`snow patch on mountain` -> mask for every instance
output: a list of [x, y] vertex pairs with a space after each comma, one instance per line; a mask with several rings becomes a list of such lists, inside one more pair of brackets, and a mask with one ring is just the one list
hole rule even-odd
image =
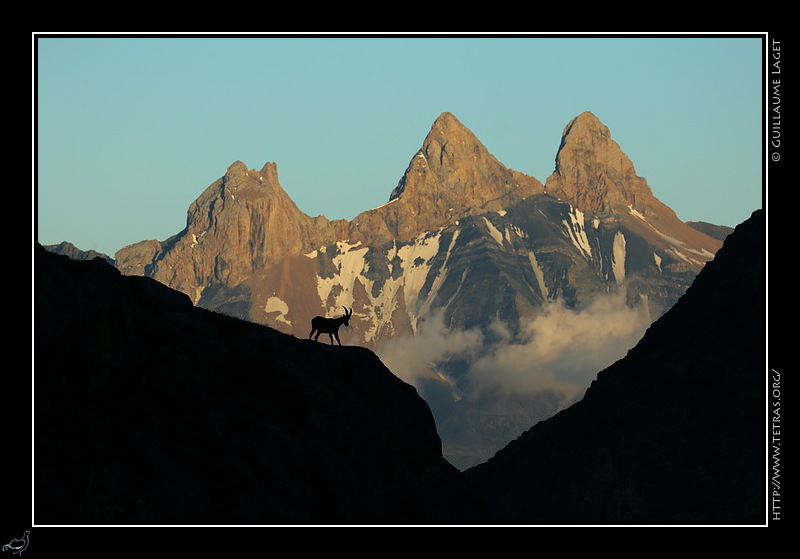
[[[338, 269], [338, 273], [329, 278], [323, 278], [318, 275], [316, 277], [318, 294], [323, 305], [330, 311], [342, 306], [352, 307], [354, 298], [353, 291], [356, 278], [363, 275], [366, 265], [365, 256], [369, 249], [368, 247], [362, 247], [360, 242], [352, 244], [348, 241], [338, 241], [336, 245], [339, 253], [332, 259], [334, 266]], [[334, 294], [334, 285], [341, 288]]]
[[510, 245], [512, 242], [512, 234], [517, 236], [519, 238], [524, 239], [528, 238], [528, 234], [523, 230], [519, 227], [515, 225], [510, 225], [505, 228], [505, 239]]
[[592, 255], [591, 247], [586, 233], [584, 213], [571, 205], [567, 219], [562, 220], [565, 230], [575, 246], [580, 250], [587, 259], [591, 259]]
[[628, 209], [630, 213], [634, 216], [647, 223], [647, 221], [643, 214], [641, 214], [638, 210], [634, 209], [631, 205], [628, 205]]
[[[443, 263], [438, 269], [436, 277], [428, 279], [432, 272], [434, 257], [439, 253], [442, 230], [423, 234], [400, 246], [394, 243], [382, 255], [390, 274], [376, 286], [376, 280], [367, 277], [369, 266], [366, 256], [373, 249], [346, 241], [336, 243], [337, 254], [331, 260], [336, 272], [329, 277], [316, 276], [317, 293], [327, 313], [334, 314], [341, 306], [356, 307], [356, 286], [360, 283], [364, 290], [358, 290], [360, 295], [357, 316], [363, 319], [368, 326], [364, 333], [364, 342], [371, 342], [386, 329], [393, 329], [392, 317], [400, 304], [401, 295], [413, 332], [417, 331], [419, 317], [427, 313], [446, 277], [448, 260], [458, 237], [458, 230], [453, 233]], [[394, 278], [394, 268], [399, 262], [400, 269]], [[420, 297], [426, 285], [430, 288]]]
[[665, 250], [677, 260], [681, 260], [691, 265], [703, 265], [706, 260], [701, 260], [688, 256], [679, 250], [675, 247], [670, 247]]
[[460, 230], [456, 229], [453, 234], [445, 256], [444, 262], [438, 272], [431, 285], [431, 287], [424, 303], [417, 313], [417, 316], [425, 316], [431, 312], [431, 306], [438, 292], [446, 278], [448, 269], [447, 266], [453, 249], [459, 236]]
[[398, 294], [402, 288], [402, 278], [389, 278], [383, 284], [377, 295], [373, 295], [375, 281], [362, 276], [358, 278], [364, 285], [369, 300], [364, 303], [364, 311], [361, 315], [367, 318], [368, 327], [364, 333], [364, 341], [369, 342], [374, 341], [379, 333], [387, 329], [394, 332], [394, 326], [391, 319], [398, 304]]
[[392, 199], [391, 199], [385, 203], [371, 209], [373, 210], [368, 210], [371, 211], [376, 210], [382, 208], [391, 204], [400, 198], [394, 198]]
[[483, 218], [486, 224], [490, 234], [498, 244], [503, 245], [503, 235], [492, 223], [489, 219], [484, 216]]
[[281, 322], [289, 326], [293, 324], [285, 317], [288, 315], [289, 309], [288, 304], [277, 296], [270, 296], [267, 300], [263, 310], [267, 313], [278, 313], [274, 320]]
[[[424, 234], [417, 237], [410, 243], [398, 248], [397, 255], [402, 260], [403, 278], [403, 292], [413, 330], [417, 332], [418, 311], [425, 305], [426, 301], [418, 302], [420, 293], [426, 282], [432, 266], [431, 262], [433, 258], [439, 251], [439, 245], [442, 229], [435, 232]], [[429, 292], [428, 298], [429, 300], [436, 294]]]
[[614, 237], [612, 255], [612, 269], [617, 285], [621, 285], [625, 278], [626, 241], [625, 237], [621, 231], [617, 231]]
[[545, 282], [543, 269], [537, 260], [534, 251], [528, 251], [528, 256], [534, 276], [535, 276], [542, 295], [545, 300], [550, 300], [550, 295], [549, 290]]

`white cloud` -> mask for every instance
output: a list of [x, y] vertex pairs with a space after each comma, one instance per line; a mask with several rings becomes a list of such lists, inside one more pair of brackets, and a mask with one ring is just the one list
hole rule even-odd
[[436, 370], [435, 364], [453, 358], [475, 358], [483, 347], [483, 336], [479, 330], [459, 331], [452, 331], [445, 327], [441, 312], [420, 321], [417, 335], [391, 339], [381, 344], [375, 351], [387, 367], [397, 376], [412, 385], [416, 385], [421, 378], [435, 377], [445, 380]]
[[[631, 307], [626, 305], [624, 291], [617, 294], [597, 297], [588, 307], [577, 310], [568, 308], [560, 301], [548, 304], [540, 315], [521, 326], [519, 335], [513, 340], [507, 332], [474, 363], [470, 369], [470, 379], [478, 390], [500, 390], [508, 393], [527, 394], [549, 389], [554, 390], [568, 399], [574, 399], [587, 388], [598, 372], [623, 357], [640, 339], [651, 322], [651, 316], [646, 304]], [[502, 328], [496, 328], [495, 332], [503, 332]]]
[[466, 379], [461, 379], [460, 386], [469, 388], [469, 397], [490, 393], [527, 395], [546, 390], [556, 391], [565, 401], [572, 401], [581, 396], [598, 372], [620, 359], [639, 341], [653, 319], [645, 302], [633, 308], [625, 304], [625, 289], [616, 294], [600, 296], [583, 309], [569, 309], [560, 301], [549, 303], [538, 316], [521, 325], [515, 336], [508, 324], [496, 320], [485, 330], [454, 331], [447, 328], [440, 313], [424, 320], [417, 335], [389, 340], [375, 349], [383, 361], [398, 377], [417, 387], [422, 379], [431, 378], [451, 382], [436, 365], [451, 359], [467, 361]]

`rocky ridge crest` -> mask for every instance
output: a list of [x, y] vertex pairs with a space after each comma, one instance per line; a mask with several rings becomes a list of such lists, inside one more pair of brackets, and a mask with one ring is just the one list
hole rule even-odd
[[[675, 240], [700, 251], [706, 251], [711, 256], [719, 247], [718, 239], [713, 239], [680, 221], [673, 210], [656, 198], [646, 180], [637, 175], [632, 162], [612, 138], [609, 129], [592, 113], [587, 111], [574, 118], [564, 129], [560, 146], [556, 158], [556, 167], [545, 183], [547, 192], [585, 212], [600, 216], [641, 216], [638, 225], [645, 230], [649, 228], [671, 238], [660, 242], [662, 247]], [[635, 224], [637, 219], [628, 219], [628, 223]]]
[[672, 239], [687, 246], [695, 255], [696, 264], [688, 266], [696, 273], [721, 243], [679, 221], [673, 211], [656, 199], [644, 179], [636, 175], [631, 162], [612, 139], [608, 130], [592, 113], [586, 112], [573, 119], [564, 131], [554, 173], [548, 179], [545, 188], [539, 180], [503, 166], [454, 115], [444, 112], [436, 119], [418, 152], [414, 156], [386, 204], [357, 215], [351, 222], [308, 216], [299, 209], [279, 183], [276, 163], [267, 163], [257, 172], [238, 160], [189, 207], [186, 229], [163, 242], [149, 240], [124, 247], [115, 256], [118, 268], [125, 274], [147, 275], [185, 293], [198, 303], [205, 288], [214, 285], [234, 286], [297, 255], [307, 254], [342, 241], [372, 246], [411, 241], [418, 235], [456, 225], [462, 217], [502, 211], [533, 195], [547, 192], [585, 213], [614, 220], [621, 214], [629, 225], [667, 249]]
[[430, 409], [413, 388], [393, 375], [369, 349], [358, 347], [333, 348], [194, 306], [187, 296], [149, 278], [123, 275], [100, 258], [79, 262], [36, 246], [34, 254], [36, 367], [34, 464], [35, 522], [40, 525], [231, 525], [479, 523], [486, 517], [459, 474], [441, 455], [441, 444]]

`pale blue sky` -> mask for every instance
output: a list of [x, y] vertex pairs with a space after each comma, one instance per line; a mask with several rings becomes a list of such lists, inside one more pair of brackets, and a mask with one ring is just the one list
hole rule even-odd
[[37, 173], [33, 203], [39, 243], [52, 244], [67, 240], [84, 250], [94, 249], [112, 256], [123, 246], [147, 239], [163, 240], [184, 228], [188, 206], [237, 159], [254, 169], [276, 161], [281, 185], [306, 214], [348, 219], [385, 202], [440, 112], [452, 112], [504, 165], [545, 181], [552, 172], [562, 130], [571, 119], [587, 109], [600, 118], [658, 198], [675, 210], [679, 218], [735, 226], [762, 205], [763, 35], [729, 38], [719, 35], [683, 37], [459, 37], [326, 38], [227, 37], [44, 37], [33, 34], [34, 163]]

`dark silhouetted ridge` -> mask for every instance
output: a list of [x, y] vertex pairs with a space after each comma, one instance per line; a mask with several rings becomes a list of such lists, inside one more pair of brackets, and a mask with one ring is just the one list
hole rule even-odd
[[35, 408], [34, 521], [38, 524], [380, 524], [473, 523], [483, 518], [465, 490], [463, 476], [442, 457], [440, 440], [429, 408], [412, 387], [395, 377], [368, 348], [331, 347], [192, 306], [190, 298], [149, 278], [122, 275], [103, 260], [77, 261], [49, 252], [37, 244], [35, 258]]
[[712, 262], [707, 264], [678, 303], [650, 327], [641, 341], [621, 360], [599, 373], [581, 401], [530, 429], [487, 462], [464, 472], [486, 501], [494, 522], [534, 524], [752, 524], [765, 523], [765, 346], [765, 219], [760, 209], [730, 234]]

